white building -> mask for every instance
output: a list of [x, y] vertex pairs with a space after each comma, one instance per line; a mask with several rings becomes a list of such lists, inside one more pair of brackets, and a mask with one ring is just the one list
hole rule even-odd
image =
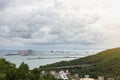
[[89, 75], [85, 75], [85, 78], [80, 78], [80, 80], [95, 80], [93, 78], [89, 78]]
[[42, 75], [45, 75], [45, 71], [42, 71]]
[[69, 79], [67, 75], [68, 74], [63, 71], [60, 71], [59, 74], [59, 78], [64, 80], [68, 80]]
[[56, 75], [56, 71], [50, 71], [50, 74], [54, 76]]

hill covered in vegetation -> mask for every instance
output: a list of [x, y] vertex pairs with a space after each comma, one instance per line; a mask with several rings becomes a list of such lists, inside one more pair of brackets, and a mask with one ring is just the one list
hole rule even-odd
[[78, 73], [82, 76], [86, 74], [88, 74], [92, 76], [92, 77], [103, 76], [108, 77], [112, 77], [116, 79], [116, 80], [120, 80], [120, 48], [115, 48], [113, 49], [109, 49], [98, 53], [94, 55], [89, 56], [82, 58], [69, 61], [63, 61], [48, 65], [47, 65], [41, 68], [56, 67], [65, 66], [80, 65], [86, 65], [86, 64], [90, 66], [83, 67], [79, 67], [74, 69], [75, 70], [70, 69], [68, 70], [71, 70], [72, 73]]
[[30, 70], [28, 65], [23, 62], [24, 63], [20, 63], [22, 64], [17, 68], [16, 68], [15, 64], [9, 62], [2, 58], [0, 58], [0, 80], [59, 80], [57, 79], [56, 79], [52, 76], [48, 74], [43, 76], [42, 75], [40, 72], [42, 72], [37, 68], [32, 69], [34, 70]]
[[40, 73], [43, 69], [44, 67], [45, 69], [48, 68], [64, 66], [82, 65], [88, 65], [88, 66], [71, 68], [66, 68], [69, 69], [70, 73], [73, 74], [77, 73], [82, 77], [86, 74], [90, 75], [92, 77], [97, 78], [97, 76], [104, 76], [108, 78], [113, 77], [111, 78], [115, 78], [115, 80], [120, 80], [120, 48], [115, 48], [113, 49], [109, 49], [98, 53], [94, 55], [89, 56], [82, 58], [77, 59], [69, 61], [63, 61], [48, 65], [40, 67], [41, 68], [35, 68], [32, 70], [30, 70], [28, 65], [24, 63], [20, 63], [22, 64], [17, 68], [16, 68], [15, 64], [9, 62], [4, 59], [0, 58], [0, 80], [57, 80], [59, 79], [55, 79], [52, 75], [51, 77], [49, 74], [45, 76], [41, 76], [43, 75]]

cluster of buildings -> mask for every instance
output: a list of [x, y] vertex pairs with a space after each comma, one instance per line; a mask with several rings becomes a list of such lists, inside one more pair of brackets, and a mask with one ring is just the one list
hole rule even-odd
[[22, 56], [25, 56], [32, 55], [34, 51], [31, 49], [27, 49], [29, 50], [18, 51], [18, 54]]
[[[68, 70], [64, 71], [62, 70], [58, 72], [54, 71], [50, 71], [50, 75], [51, 75], [57, 79], [68, 80], [116, 80], [113, 78], [109, 78], [105, 79], [104, 76], [98, 76], [98, 78], [97, 79], [91, 78], [90, 79], [89, 75], [85, 75], [85, 77], [81, 78], [80, 79], [79, 74], [70, 75], [69, 71]], [[47, 73], [44, 71], [41, 72], [43, 76], [44, 75]]]
[[19, 51], [6, 54], [4, 55], [7, 56], [11, 56], [18, 55], [25, 56], [34, 55], [34, 51], [31, 49], [27, 49], [29, 50], [23, 50]]

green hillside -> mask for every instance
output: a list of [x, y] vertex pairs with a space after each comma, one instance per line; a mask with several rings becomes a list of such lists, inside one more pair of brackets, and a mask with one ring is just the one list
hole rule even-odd
[[113, 48], [115, 49], [110, 49], [100, 52], [97, 54], [93, 55], [78, 59], [69, 61], [64, 61], [60, 62], [45, 66], [43, 67], [45, 68], [50, 67], [48, 68], [52, 67], [63, 66], [78, 65], [82, 65], [86, 64], [90, 66], [85, 67], [75, 68], [75, 69], [74, 73], [78, 73], [82, 76], [86, 74], [88, 74], [92, 76], [93, 77], [102, 76], [100, 75], [107, 77], [112, 77], [116, 79], [116, 80], [120, 80], [120, 48]]
[[15, 64], [9, 62], [2, 58], [0, 58], [0, 80], [59, 80], [61, 79], [56, 79], [52, 76], [49, 74], [47, 74], [43, 76], [42, 75], [40, 72], [41, 71], [37, 68], [32, 69], [34, 70], [29, 70], [29, 66], [23, 62], [24, 63], [20, 63], [22, 64], [17, 68], [16, 68]]

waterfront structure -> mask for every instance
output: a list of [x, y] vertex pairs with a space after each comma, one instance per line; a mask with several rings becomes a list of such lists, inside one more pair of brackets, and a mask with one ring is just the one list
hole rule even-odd
[[22, 56], [25, 56], [34, 55], [33, 51], [34, 52], [32, 49], [29, 49], [27, 50], [18, 51], [18, 54]]

